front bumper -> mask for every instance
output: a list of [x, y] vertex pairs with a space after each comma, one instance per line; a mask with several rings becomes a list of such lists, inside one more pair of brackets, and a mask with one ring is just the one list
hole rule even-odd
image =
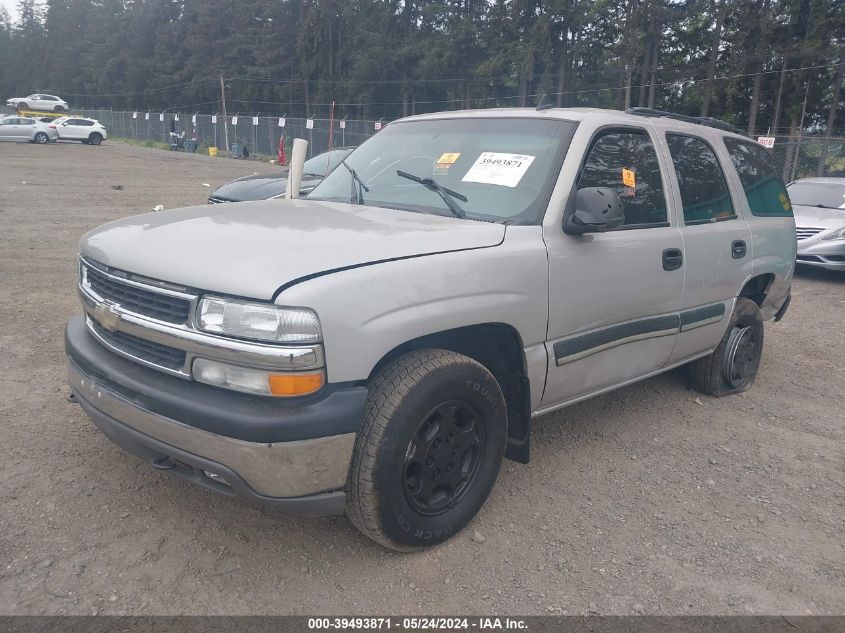
[[71, 391], [92, 420], [116, 445], [154, 465], [214, 491], [253, 502], [271, 505], [289, 513], [314, 515], [342, 513], [345, 503], [344, 489], [356, 434], [363, 417], [366, 388], [353, 386], [331, 389], [321, 396], [302, 398], [295, 402], [227, 392], [141, 367], [106, 350], [89, 333], [81, 317], [74, 317], [67, 326], [65, 340]]
[[810, 239], [798, 241], [797, 259], [796, 264], [810, 266], [836, 271], [845, 271], [845, 240], [823, 240], [811, 238]]

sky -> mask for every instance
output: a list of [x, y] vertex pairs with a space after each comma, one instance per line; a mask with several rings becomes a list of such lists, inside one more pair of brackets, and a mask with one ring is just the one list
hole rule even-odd
[[9, 13], [13, 21], [17, 18], [17, 8], [18, 0], [0, 0], [0, 6], [5, 7]]

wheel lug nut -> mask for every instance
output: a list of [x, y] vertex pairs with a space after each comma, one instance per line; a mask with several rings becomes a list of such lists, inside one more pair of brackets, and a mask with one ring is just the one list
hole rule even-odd
[[440, 470], [439, 469], [435, 469], [433, 473], [433, 477], [436, 479], [439, 478], [440, 474]]
[[452, 442], [454, 438], [453, 434], [448, 434], [446, 438], [447, 443], [451, 443]]
[[453, 468], [453, 464], [451, 463], [449, 463], [446, 467], [446, 471], [447, 473], [451, 472]]
[[438, 448], [440, 444], [440, 440], [439, 439], [435, 439], [433, 442], [433, 448], [437, 449]]
[[458, 446], [454, 446], [452, 449], [451, 454], [454, 456], [458, 455], [459, 451], [459, 447]]
[[426, 460], [426, 465], [429, 466], [433, 465], [434, 460], [433, 459], [432, 457], [428, 457]]

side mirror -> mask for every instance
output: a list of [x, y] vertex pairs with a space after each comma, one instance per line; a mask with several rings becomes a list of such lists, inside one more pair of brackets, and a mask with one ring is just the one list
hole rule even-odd
[[578, 235], [595, 232], [604, 232], [621, 226], [624, 222], [624, 209], [620, 197], [613, 189], [601, 187], [580, 188], [576, 194], [574, 210], [567, 216], [564, 225], [564, 232], [571, 235]]

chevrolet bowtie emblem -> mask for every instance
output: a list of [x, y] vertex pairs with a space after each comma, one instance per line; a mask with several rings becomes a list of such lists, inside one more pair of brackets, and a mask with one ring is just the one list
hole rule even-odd
[[116, 330], [121, 319], [120, 315], [112, 305], [108, 304], [98, 304], [94, 310], [94, 318], [105, 330], [112, 332]]

